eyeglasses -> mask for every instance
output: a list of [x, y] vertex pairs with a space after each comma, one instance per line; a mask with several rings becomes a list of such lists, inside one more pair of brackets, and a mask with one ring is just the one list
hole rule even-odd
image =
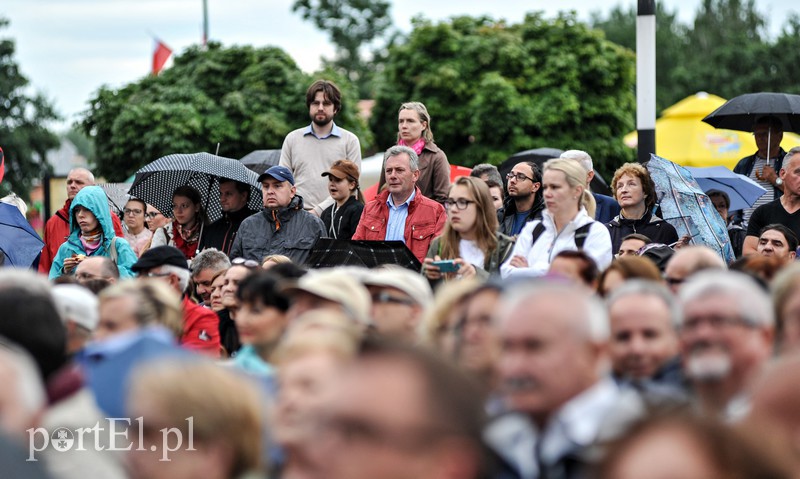
[[137, 209], [127, 209], [127, 208], [123, 210], [123, 213], [126, 215], [132, 215], [137, 216], [143, 213], [143, 210]]
[[241, 265], [248, 268], [257, 268], [261, 266], [257, 261], [240, 257], [232, 260], [231, 263], [233, 265]]
[[679, 285], [685, 282], [685, 278], [680, 278], [664, 277], [664, 280], [667, 284], [672, 286]]
[[148, 272], [146, 273], [142, 273], [138, 276], [141, 277], [146, 277], [150, 278], [157, 277], [166, 277], [170, 276], [171, 273], [153, 272]]
[[152, 219], [162, 214], [159, 212], [148, 212], [150, 213], [146, 213], [145, 216], [147, 218]]
[[505, 176], [507, 180], [516, 179], [516, 180], [521, 182], [525, 180], [529, 180], [532, 182], [537, 182], [532, 178], [527, 176], [521, 173], [509, 173]]
[[405, 305], [409, 306], [413, 306], [417, 304], [415, 301], [409, 298], [403, 298], [396, 296], [394, 296], [390, 293], [386, 291], [383, 291], [379, 293], [372, 296], [373, 303], [389, 303]]
[[475, 201], [468, 200], [461, 198], [454, 200], [449, 198], [444, 201], [444, 205], [445, 209], [449, 209], [455, 205], [458, 210], [463, 210], [467, 208], [471, 204], [475, 203]]
[[690, 317], [685, 318], [680, 328], [691, 331], [698, 329], [704, 322], [715, 329], [721, 329], [736, 326], [753, 327], [753, 325], [740, 316], [715, 316]]

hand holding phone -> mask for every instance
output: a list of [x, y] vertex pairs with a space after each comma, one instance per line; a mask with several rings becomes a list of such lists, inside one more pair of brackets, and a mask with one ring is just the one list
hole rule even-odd
[[460, 269], [460, 265], [453, 260], [441, 260], [437, 261], [433, 261], [431, 264], [438, 267], [441, 273], [447, 273], [456, 272]]

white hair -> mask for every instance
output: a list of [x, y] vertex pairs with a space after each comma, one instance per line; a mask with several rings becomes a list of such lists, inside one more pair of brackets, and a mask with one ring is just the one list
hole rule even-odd
[[0, 290], [10, 287], [14, 287], [19, 288], [34, 295], [40, 295], [50, 297], [51, 291], [51, 286], [46, 276], [37, 274], [28, 269], [14, 268], [7, 267], [5, 268], [0, 268]]
[[770, 297], [767, 292], [762, 289], [754, 279], [743, 273], [732, 271], [710, 270], [700, 272], [692, 276], [682, 287], [679, 293], [680, 301], [682, 305], [714, 295], [721, 295], [727, 297], [731, 302], [736, 304], [743, 321], [750, 326], [762, 328], [770, 328], [774, 326], [775, 320], [775, 315]]
[[46, 399], [44, 387], [36, 364], [32, 357], [27, 352], [12, 344], [3, 340], [0, 344], [0, 362], [11, 369], [14, 382], [11, 386], [5, 383], [4, 387], [15, 387], [18, 399], [28, 413], [32, 416], [41, 411], [46, 405]]
[[181, 292], [185, 292], [188, 286], [191, 274], [189, 270], [187, 269], [172, 265], [161, 265], [161, 272], [166, 273], [175, 274], [178, 278], [179, 287]]
[[8, 204], [16, 207], [24, 217], [27, 213], [27, 206], [25, 202], [19, 196], [12, 192], [4, 197], [0, 198], [0, 202]]
[[610, 335], [609, 319], [606, 307], [601, 301], [586, 288], [570, 284], [566, 284], [549, 281], [541, 279], [523, 281], [510, 287], [504, 294], [500, 304], [504, 304], [501, 314], [507, 314], [516, 309], [523, 303], [534, 304], [547, 298], [551, 298], [555, 296], [569, 296], [569, 303], [578, 304], [582, 312], [575, 322], [578, 332], [593, 342], [598, 343], [606, 342]]
[[578, 161], [587, 173], [593, 171], [593, 161], [591, 157], [587, 152], [580, 150], [568, 150], [563, 152], [560, 156], [560, 158], [569, 159], [573, 160]]
[[682, 308], [670, 290], [663, 285], [654, 281], [639, 279], [632, 279], [627, 281], [618, 288], [614, 290], [606, 302], [607, 307], [609, 311], [613, 304], [617, 301], [625, 297], [634, 295], [651, 296], [656, 298], [662, 301], [668, 309], [672, 326], [676, 329], [682, 324]]

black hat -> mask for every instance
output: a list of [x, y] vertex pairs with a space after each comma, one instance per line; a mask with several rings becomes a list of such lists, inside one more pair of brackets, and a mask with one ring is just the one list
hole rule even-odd
[[149, 249], [142, 254], [138, 261], [131, 266], [132, 272], [138, 272], [165, 265], [171, 265], [189, 270], [186, 258], [180, 250], [172, 246], [163, 245]]

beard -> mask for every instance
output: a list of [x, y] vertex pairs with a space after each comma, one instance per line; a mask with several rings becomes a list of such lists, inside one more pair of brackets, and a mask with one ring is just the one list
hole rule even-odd
[[320, 126], [327, 126], [333, 119], [333, 117], [324, 114], [320, 116], [319, 116], [315, 114], [311, 116], [312, 121], [315, 125]]
[[723, 380], [728, 376], [732, 368], [732, 364], [729, 356], [722, 351], [702, 351], [698, 352], [693, 352], [687, 357], [685, 365], [685, 373], [691, 380], [699, 382], [711, 382]]

